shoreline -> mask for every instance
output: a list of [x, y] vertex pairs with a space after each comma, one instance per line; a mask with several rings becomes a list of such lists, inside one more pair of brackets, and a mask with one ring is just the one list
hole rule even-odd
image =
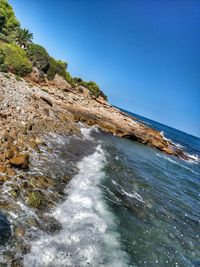
[[[15, 251], [20, 251], [21, 255], [26, 254], [31, 248], [26, 244], [25, 239], [26, 234], [29, 233], [29, 226], [46, 232], [55, 233], [61, 229], [61, 225], [54, 218], [44, 215], [49, 211], [60, 201], [63, 201], [64, 188], [72, 176], [68, 175], [64, 175], [56, 181], [51, 177], [43, 176], [32, 173], [33, 161], [40, 161], [46, 151], [50, 157], [54, 150], [46, 143], [44, 136], [51, 133], [61, 135], [66, 135], [71, 136], [76, 135], [81, 137], [81, 132], [78, 122], [81, 122], [88, 126], [96, 125], [103, 131], [120, 137], [132, 139], [159, 149], [164, 152], [181, 158], [188, 159], [183, 152], [168, 141], [163, 138], [162, 134], [136, 121], [101, 98], [95, 99], [91, 96], [88, 89], [81, 86], [73, 89], [62, 80], [60, 84], [35, 83], [29, 76], [25, 79], [18, 79], [14, 74], [0, 73], [0, 157], [0, 208], [6, 214], [23, 214], [24, 207], [19, 204], [19, 200], [30, 208], [37, 217], [33, 216], [23, 223], [13, 219], [12, 226], [12, 235], [11, 242]], [[20, 264], [21, 260], [10, 254], [4, 251], [8, 261]]]

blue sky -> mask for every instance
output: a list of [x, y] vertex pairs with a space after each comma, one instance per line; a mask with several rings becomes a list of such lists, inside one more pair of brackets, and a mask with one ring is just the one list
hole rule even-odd
[[29, 0], [8, 0], [14, 8], [15, 12], [22, 25], [34, 33], [34, 41], [46, 47], [49, 53], [56, 58], [64, 60], [69, 63], [68, 69], [72, 75], [88, 80], [95, 80], [107, 95], [111, 103], [125, 109], [200, 137], [200, 2], [196, 0], [87, 0]]

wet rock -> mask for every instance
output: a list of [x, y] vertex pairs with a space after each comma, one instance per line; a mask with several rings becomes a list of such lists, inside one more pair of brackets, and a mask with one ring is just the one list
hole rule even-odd
[[4, 245], [11, 237], [11, 232], [10, 223], [7, 219], [6, 216], [1, 213], [0, 214], [0, 245]]
[[37, 177], [36, 176], [33, 180], [32, 178], [32, 183], [31, 183], [34, 187], [43, 188], [47, 188], [51, 187], [55, 184], [53, 180], [49, 178], [41, 176]]
[[70, 177], [66, 175], [67, 176], [62, 177], [62, 180], [66, 183], [68, 183], [70, 181]]
[[36, 227], [38, 226], [38, 223], [36, 219], [34, 218], [28, 218], [27, 221], [29, 225], [29, 226]]
[[19, 208], [17, 205], [8, 201], [0, 199], [0, 210], [13, 211], [17, 211]]
[[16, 227], [15, 232], [15, 236], [18, 238], [23, 238], [26, 232], [24, 227], [22, 226], [18, 226], [20, 227]]
[[19, 196], [20, 192], [20, 190], [18, 186], [14, 184], [11, 185], [12, 188], [9, 192], [11, 195], [12, 196], [15, 198]]
[[55, 234], [59, 232], [62, 228], [62, 226], [55, 218], [48, 216], [43, 216], [42, 219], [42, 223], [39, 224], [40, 229], [48, 233], [49, 234]]
[[45, 198], [43, 194], [39, 191], [32, 191], [34, 192], [30, 192], [27, 199], [27, 204], [32, 207], [34, 208], [38, 208], [39, 207], [45, 203]]
[[25, 153], [22, 154], [23, 153], [18, 154], [8, 161], [14, 166], [23, 168], [27, 168], [29, 164], [29, 154]]
[[4, 177], [2, 176], [0, 176], [0, 185], [4, 183]]

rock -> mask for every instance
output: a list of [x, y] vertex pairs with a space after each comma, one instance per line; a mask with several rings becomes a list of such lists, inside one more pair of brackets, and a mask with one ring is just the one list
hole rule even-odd
[[45, 142], [39, 138], [37, 136], [35, 139], [35, 144], [38, 145], [45, 145]]
[[62, 180], [65, 182], [69, 182], [70, 181], [70, 177], [69, 176], [66, 176], [62, 177]]
[[0, 166], [0, 173], [5, 173], [6, 172], [6, 168], [2, 163]]
[[46, 177], [40, 176], [36, 177], [35, 177], [31, 179], [30, 184], [34, 187], [41, 189], [42, 188], [48, 188], [53, 186], [54, 185], [54, 181], [51, 179]]
[[16, 171], [15, 170], [11, 168], [7, 168], [6, 170], [6, 174], [9, 176], [15, 176], [16, 175]]
[[7, 159], [11, 159], [14, 155], [14, 151], [10, 149], [8, 150], [7, 151], [5, 155], [6, 160]]
[[41, 99], [48, 104], [48, 105], [53, 106], [53, 102], [52, 101], [49, 97], [45, 96], [40, 96]]
[[18, 238], [23, 238], [25, 234], [25, 232], [26, 232], [24, 227], [20, 226], [18, 227], [16, 227], [15, 232], [15, 236]]
[[40, 191], [33, 191], [29, 193], [27, 200], [27, 204], [30, 206], [34, 208], [38, 208], [39, 207], [43, 204], [45, 203], [45, 199], [43, 195]]
[[0, 185], [4, 183], [4, 177], [2, 176], [0, 176]]
[[50, 83], [55, 86], [59, 89], [64, 90], [68, 90], [66, 89], [70, 90], [71, 86], [64, 78], [56, 74], [54, 80]]
[[61, 230], [62, 228], [62, 227], [61, 223], [56, 220], [55, 218], [48, 216], [41, 217], [43, 222], [39, 224], [40, 229], [48, 233], [49, 234], [55, 234]]
[[11, 236], [11, 232], [10, 223], [4, 214], [0, 213], [0, 246], [5, 244]]
[[11, 186], [12, 188], [9, 192], [14, 198], [18, 197], [20, 193], [20, 189], [19, 188], [16, 184], [12, 184]]
[[23, 168], [27, 168], [29, 164], [29, 154], [25, 153], [22, 154], [23, 153], [18, 154], [8, 161], [14, 166]]

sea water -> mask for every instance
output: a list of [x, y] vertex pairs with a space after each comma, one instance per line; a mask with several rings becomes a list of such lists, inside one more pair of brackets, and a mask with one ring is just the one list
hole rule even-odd
[[103, 133], [95, 127], [87, 129], [81, 126], [83, 138], [75, 137], [71, 138], [54, 136], [50, 138], [57, 150], [50, 161], [41, 161], [37, 167], [39, 171], [48, 170], [55, 178], [67, 168], [72, 169], [72, 178], [65, 190], [66, 196], [65, 200], [58, 204], [51, 214], [62, 224], [62, 229], [54, 235], [42, 234], [32, 241], [30, 252], [24, 256], [24, 266], [30, 267], [99, 266], [157, 266], [162, 267], [166, 266], [195, 267], [200, 266], [200, 139], [158, 123], [138, 117], [151, 127], [161, 131], [164, 137], [182, 147], [188, 154], [192, 155], [192, 160], [185, 161], [163, 153], [158, 150], [127, 139], [122, 139]]

